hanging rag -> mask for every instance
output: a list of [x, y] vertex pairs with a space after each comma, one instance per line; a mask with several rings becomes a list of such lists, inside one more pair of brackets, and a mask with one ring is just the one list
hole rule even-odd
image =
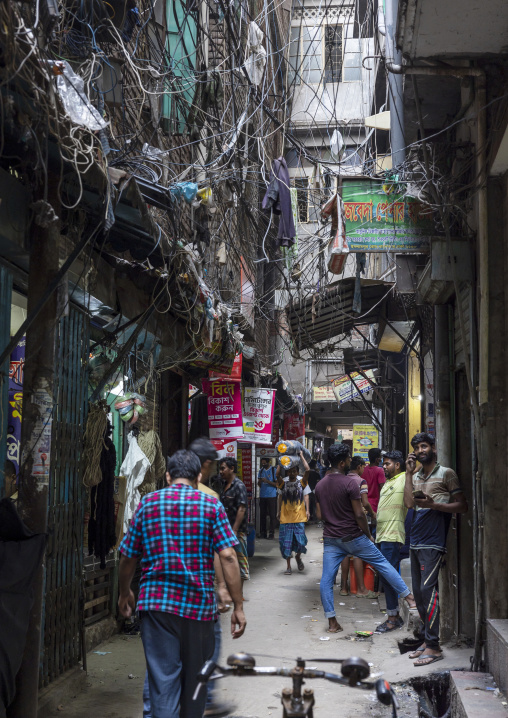
[[321, 213], [322, 220], [325, 221], [331, 217], [331, 228], [330, 241], [328, 247], [328, 271], [334, 274], [342, 274], [349, 252], [346, 236], [344, 204], [341, 197], [336, 193], [322, 206]]
[[343, 152], [344, 146], [344, 142], [343, 137], [341, 133], [338, 129], [335, 129], [332, 135], [331, 140], [330, 147], [331, 153], [333, 158], [339, 160]]
[[356, 258], [356, 276], [354, 294], [352, 309], [353, 313], [360, 314], [362, 305], [361, 296], [361, 273], [365, 274], [366, 262], [366, 253], [357, 253]]
[[293, 219], [293, 214], [291, 201], [290, 182], [287, 165], [283, 157], [280, 157], [273, 162], [270, 177], [270, 181], [262, 203], [262, 207], [268, 214], [272, 211], [280, 216], [278, 234], [279, 243], [281, 247], [291, 247], [295, 242], [296, 231]]
[[129, 447], [127, 453], [120, 469], [120, 474], [126, 478], [126, 495], [123, 531], [127, 532], [130, 521], [138, 505], [141, 498], [139, 488], [143, 481], [150, 464], [149, 460], [140, 448], [134, 435], [130, 433], [127, 438], [128, 438]]
[[252, 83], [257, 86], [261, 83], [263, 76], [266, 63], [267, 54], [265, 49], [262, 45], [263, 37], [263, 33], [259, 27], [255, 22], [251, 22], [248, 29], [247, 48], [246, 48], [248, 56], [245, 64], [245, 68]]
[[138, 437], [138, 445], [149, 461], [150, 465], [146, 473], [143, 481], [139, 488], [139, 492], [141, 496], [156, 490], [158, 486], [164, 485], [163, 482], [166, 470], [166, 465], [159, 436], [153, 429], [148, 431], [140, 433]]
[[110, 436], [112, 432], [111, 424], [107, 420], [107, 427], [103, 439], [103, 446], [100, 459], [100, 468], [102, 479], [99, 484], [92, 487], [90, 494], [90, 517], [88, 527], [88, 545], [89, 555], [94, 555], [100, 559], [100, 568], [104, 569], [106, 565], [106, 556], [116, 544], [114, 491], [115, 485], [116, 450]]

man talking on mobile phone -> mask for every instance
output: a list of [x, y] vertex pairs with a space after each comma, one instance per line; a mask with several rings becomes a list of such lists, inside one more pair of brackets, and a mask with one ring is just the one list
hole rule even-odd
[[[428, 665], [443, 658], [439, 642], [439, 608], [438, 575], [443, 556], [446, 551], [447, 534], [452, 514], [467, 512], [468, 506], [457, 476], [453, 470], [442, 466], [437, 462], [434, 437], [426, 433], [418, 433], [410, 441], [414, 451], [407, 457], [404, 493], [404, 503], [407, 509], [414, 508], [415, 514], [411, 530], [410, 556], [411, 561], [412, 586], [419, 614], [424, 625], [423, 641], [421, 646], [408, 656], [411, 660], [416, 659], [414, 666]], [[416, 461], [421, 463], [421, 467], [417, 472]]]

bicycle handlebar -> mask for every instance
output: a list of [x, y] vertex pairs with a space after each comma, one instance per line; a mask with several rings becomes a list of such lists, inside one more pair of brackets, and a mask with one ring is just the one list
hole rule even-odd
[[[222, 667], [209, 660], [205, 663], [197, 677], [198, 683], [193, 697], [195, 701], [208, 681], [221, 679], [229, 675], [242, 676], [279, 676], [292, 678], [293, 684], [293, 689], [283, 689], [283, 701], [290, 698], [300, 706], [304, 703], [301, 690], [305, 679], [324, 679], [337, 684], [365, 690], [375, 689], [379, 701], [383, 704], [393, 708], [393, 716], [397, 716], [397, 701], [393, 690], [388, 682], [380, 678], [375, 684], [364, 682], [371, 672], [365, 660], [358, 658], [350, 658], [342, 660], [332, 660], [342, 664], [342, 676], [313, 668], [306, 668], [304, 660], [300, 658], [296, 659], [296, 664], [293, 668], [263, 667], [256, 667], [254, 657], [244, 653], [229, 655], [228, 662], [228, 667]], [[212, 675], [216, 669], [220, 671], [216, 676]], [[312, 690], [304, 692], [312, 694]]]

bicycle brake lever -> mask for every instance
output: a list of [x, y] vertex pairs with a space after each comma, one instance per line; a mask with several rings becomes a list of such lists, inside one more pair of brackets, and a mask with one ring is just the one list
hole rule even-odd
[[198, 683], [196, 687], [195, 691], [193, 695], [193, 701], [196, 701], [198, 698], [202, 689], [208, 681], [212, 675], [217, 665], [213, 660], [206, 661], [197, 675], [197, 679]]

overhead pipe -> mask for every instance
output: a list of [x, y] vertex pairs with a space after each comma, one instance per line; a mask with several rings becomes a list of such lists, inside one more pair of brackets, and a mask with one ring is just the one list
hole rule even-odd
[[386, 65], [390, 72], [388, 77], [390, 104], [390, 134], [392, 161], [392, 168], [405, 163], [404, 116], [402, 70], [402, 53], [396, 48], [395, 32], [397, 17], [398, 0], [386, 0], [386, 9], [385, 24], [386, 28], [385, 59]]

